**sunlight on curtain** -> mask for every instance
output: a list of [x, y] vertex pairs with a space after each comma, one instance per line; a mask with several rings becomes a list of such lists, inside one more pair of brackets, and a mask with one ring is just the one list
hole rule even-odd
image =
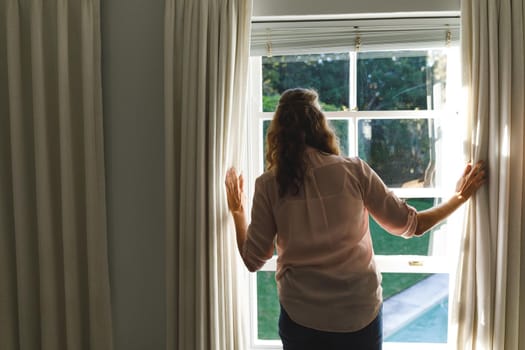
[[520, 266], [524, 263], [523, 239], [525, 204], [523, 180], [525, 174], [524, 147], [525, 123], [524, 96], [525, 87], [524, 56], [524, 24], [525, 12], [523, 0], [464, 0], [461, 5], [464, 82], [468, 89], [467, 113], [472, 134], [469, 138], [470, 150], [469, 157], [473, 160], [483, 159], [488, 162], [489, 182], [471, 202], [465, 236], [463, 242], [454, 309], [457, 334], [456, 341], [458, 349], [490, 349], [495, 350], [524, 348], [523, 329], [525, 321], [524, 307], [520, 303], [520, 296], [525, 295], [525, 281], [521, 280]]
[[224, 176], [228, 167], [232, 165], [239, 167], [244, 149], [247, 87], [251, 0], [207, 0], [199, 1], [165, 0], [165, 114], [166, 136], [166, 221], [167, 349], [223, 350], [247, 348], [246, 317], [248, 286], [236, 249], [234, 233], [228, 216], [224, 186]]
[[17, 349], [112, 349], [112, 331], [107, 251], [101, 93], [99, 2], [95, 0], [73, 2], [65, 0], [27, 1], [5, 0], [0, 3], [0, 349]]

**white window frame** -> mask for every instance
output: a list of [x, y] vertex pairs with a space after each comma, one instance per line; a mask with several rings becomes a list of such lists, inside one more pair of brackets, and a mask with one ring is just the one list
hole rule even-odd
[[[357, 121], [361, 118], [371, 119], [428, 118], [442, 121], [443, 134], [449, 137], [442, 142], [440, 155], [453, 153], [456, 157], [450, 160], [451, 168], [460, 170], [463, 163], [461, 148], [459, 153], [457, 148], [465, 134], [457, 121], [461, 99], [461, 92], [452, 89], [453, 85], [447, 82], [447, 100], [449, 104], [444, 110], [434, 111], [429, 110], [417, 111], [357, 111], [356, 76], [356, 52], [350, 52], [350, 111], [324, 112], [328, 119], [344, 119], [349, 121], [349, 134], [353, 140], [348, 147], [350, 155], [357, 155], [357, 140], [356, 136]], [[449, 217], [446, 223], [434, 231], [432, 245], [432, 255], [426, 256], [392, 255], [375, 255], [377, 266], [381, 272], [426, 273], [449, 273], [449, 296], [453, 295], [457, 256], [451, 256], [450, 252], [458, 251], [459, 238], [462, 225], [463, 212], [459, 211]], [[263, 120], [271, 120], [274, 112], [262, 112], [262, 57], [250, 57], [250, 68], [250, 114], [247, 125], [247, 134], [250, 141], [248, 150], [247, 193], [253, 193], [253, 185], [255, 178], [263, 172], [263, 156], [262, 124]], [[250, 345], [252, 350], [265, 349], [282, 350], [281, 340], [258, 340], [257, 297], [257, 274], [250, 274]], [[439, 344], [427, 343], [399, 343], [385, 342], [383, 346], [384, 350], [439, 349], [451, 349], [452, 345], [450, 319], [452, 304], [449, 300], [449, 309], [448, 342]], [[433, 188], [391, 188], [400, 198], [447, 198], [447, 192], [443, 186]], [[456, 47], [454, 52], [449, 52], [447, 77], [460, 77], [459, 64], [459, 51]], [[262, 271], [276, 271], [276, 255], [263, 266]], [[445, 179], [437, 182], [447, 187], [451, 184], [445, 177], [454, 177], [460, 173], [440, 177]], [[449, 147], [453, 150], [442, 149]], [[247, 203], [251, 203], [250, 197]]]

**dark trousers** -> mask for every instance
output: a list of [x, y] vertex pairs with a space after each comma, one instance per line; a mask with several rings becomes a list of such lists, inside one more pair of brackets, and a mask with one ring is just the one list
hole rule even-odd
[[366, 327], [358, 331], [345, 333], [320, 331], [302, 326], [292, 321], [282, 306], [279, 321], [279, 332], [283, 345], [283, 350], [382, 350], [382, 333], [383, 329], [382, 318], [382, 308], [377, 317]]

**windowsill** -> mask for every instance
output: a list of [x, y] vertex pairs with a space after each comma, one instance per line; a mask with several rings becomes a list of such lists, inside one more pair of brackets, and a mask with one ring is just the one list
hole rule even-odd
[[421, 343], [394, 343], [388, 342], [383, 344], [383, 350], [418, 350], [422, 349], [429, 350], [446, 350], [450, 349], [449, 344], [443, 344]]
[[[449, 344], [416, 343], [404, 343], [385, 342], [383, 345], [383, 350], [418, 350], [422, 349], [429, 350], [448, 350], [451, 348]], [[282, 346], [280, 340], [257, 340], [251, 347], [252, 350], [282, 350]]]
[[[375, 260], [378, 267], [381, 272], [423, 273], [449, 273], [451, 268], [450, 258], [445, 256], [424, 256], [402, 255], [376, 255]], [[277, 256], [273, 256], [261, 269], [260, 271], [275, 271], [276, 269]]]

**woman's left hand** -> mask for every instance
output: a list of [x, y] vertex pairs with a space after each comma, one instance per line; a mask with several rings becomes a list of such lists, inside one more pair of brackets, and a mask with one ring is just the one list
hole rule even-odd
[[241, 173], [238, 177], [235, 168], [231, 167], [227, 172], [225, 181], [228, 207], [231, 212], [234, 213], [244, 212], [244, 208], [245, 198], [243, 190], [244, 181]]
[[466, 166], [463, 174], [459, 180], [456, 187], [456, 192], [460, 199], [467, 201], [471, 196], [475, 194], [478, 189], [485, 183], [487, 178], [485, 169], [486, 167], [484, 161], [479, 161], [474, 165], [470, 163]]

